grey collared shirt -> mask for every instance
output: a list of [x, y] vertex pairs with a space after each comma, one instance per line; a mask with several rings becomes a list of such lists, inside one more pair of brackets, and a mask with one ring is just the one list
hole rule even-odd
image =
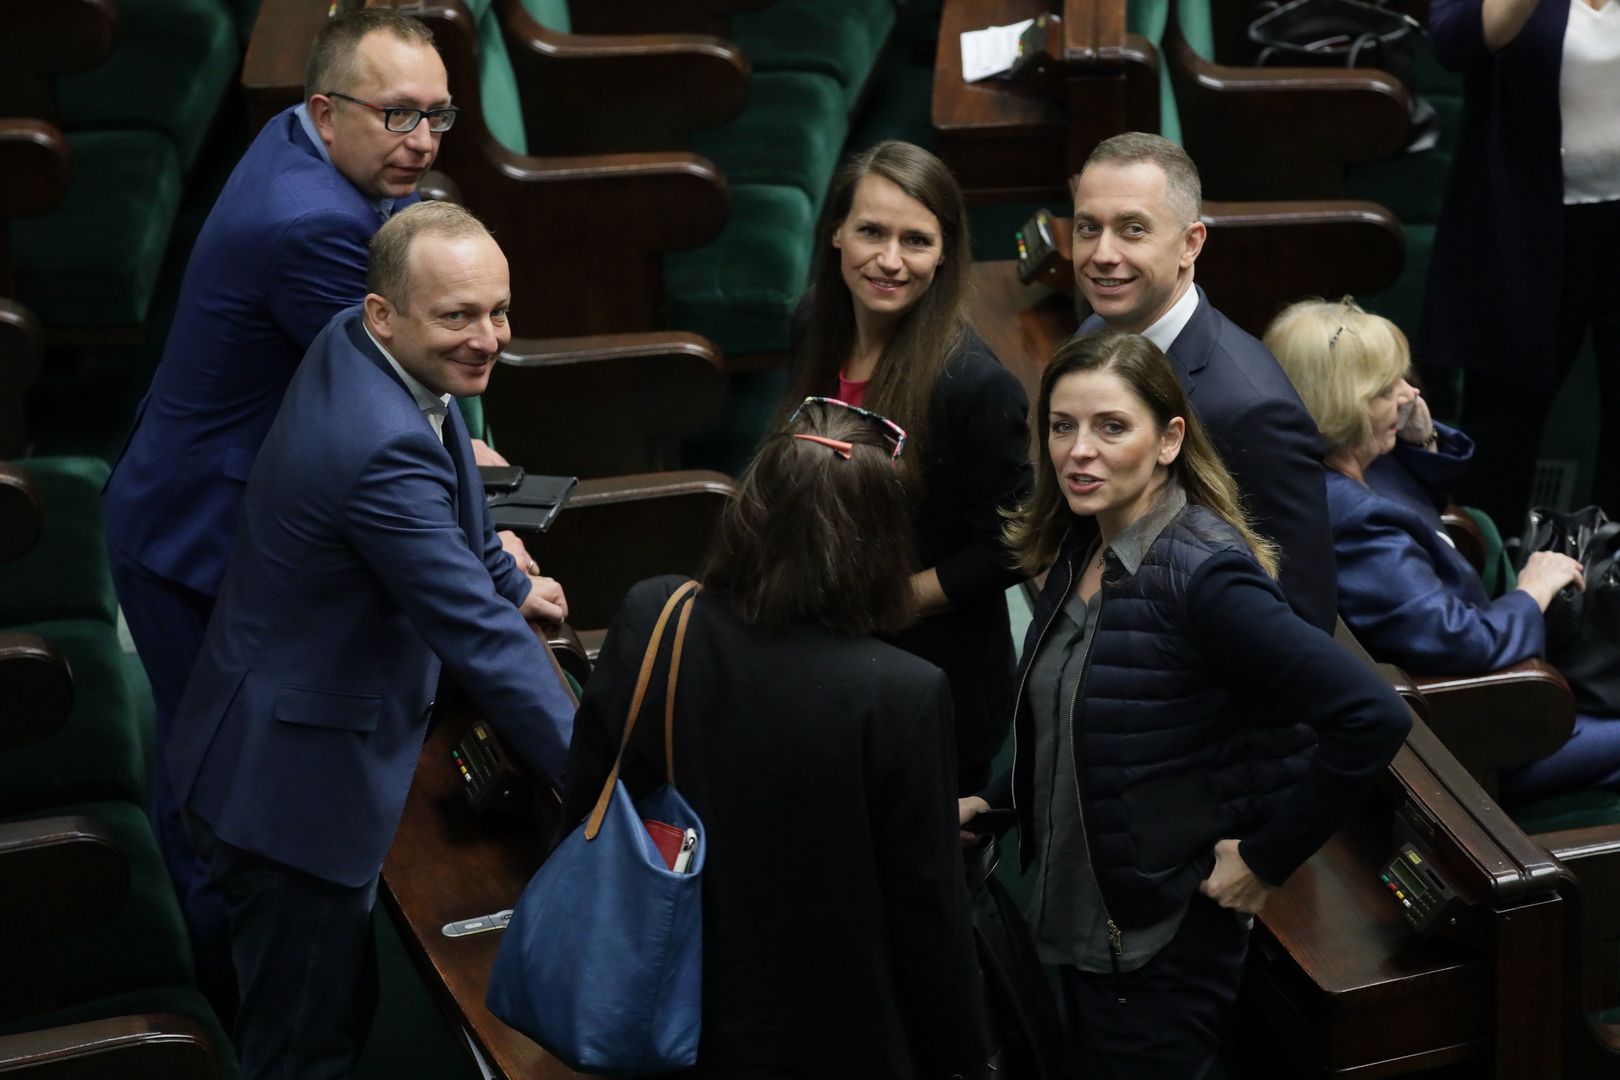
[[[1101, 607], [1101, 590], [1082, 602], [1077, 589], [1070, 593], [1054, 616], [1028, 673], [1026, 689], [1034, 725], [1033, 841], [1040, 865], [1027, 917], [1042, 962], [1071, 965], [1085, 972], [1106, 973], [1114, 969], [1107, 934], [1107, 915], [1091, 865], [1080, 806], [1081, 790], [1073, 755], [1074, 726], [1083, 716], [1081, 681]], [[1172, 481], [1149, 511], [1121, 532], [1109, 547], [1127, 573], [1134, 574], [1152, 543], [1187, 503], [1182, 489]], [[1185, 905], [1158, 923], [1123, 934], [1117, 970], [1132, 971], [1144, 965], [1172, 939], [1186, 911]], [[1095, 543], [1078, 565], [1086, 566], [1099, 555]]]

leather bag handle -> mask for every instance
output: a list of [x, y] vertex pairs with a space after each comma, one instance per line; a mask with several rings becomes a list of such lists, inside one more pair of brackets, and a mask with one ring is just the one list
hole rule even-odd
[[[617, 754], [585, 829], [585, 840], [594, 840], [600, 830], [618, 780], [623, 757], [631, 739], [651, 677], [665, 629], [674, 610], [683, 600], [698, 590], [699, 582], [688, 581], [671, 594], [657, 618], [644, 654]], [[691, 608], [689, 603], [681, 614], [677, 627], [666, 699], [665, 719], [666, 777], [673, 784], [673, 732], [674, 696], [680, 659]]]

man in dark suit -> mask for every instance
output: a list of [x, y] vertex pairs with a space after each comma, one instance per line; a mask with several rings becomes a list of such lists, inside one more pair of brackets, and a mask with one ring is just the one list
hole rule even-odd
[[451, 398], [480, 393], [510, 332], [508, 262], [477, 218], [451, 204], [425, 203], [396, 214], [376, 235], [365, 303], [338, 314], [316, 338], [293, 378], [249, 478], [228, 568], [200, 654], [169, 734], [166, 763], [185, 822], [229, 908], [231, 949], [242, 997], [235, 1036], [246, 1076], [346, 1077], [360, 1051], [370, 1010], [367, 948], [379, 870], [398, 823], [422, 744], [442, 663], [530, 767], [552, 782], [560, 781], [572, 730], [572, 704], [526, 618], [549, 621], [565, 615], [559, 593], [518, 570], [493, 531], [469, 438]]
[[1144, 334], [1168, 354], [1189, 397], [1240, 488], [1246, 508], [1260, 531], [1278, 544], [1281, 552], [1280, 583], [1291, 605], [1306, 620], [1331, 633], [1336, 621], [1335, 567], [1316, 426], [1266, 346], [1227, 320], [1194, 284], [1194, 267], [1207, 233], [1201, 219], [1201, 186], [1196, 167], [1183, 149], [1157, 135], [1127, 133], [1105, 140], [1094, 149], [1074, 183], [1073, 263], [1077, 285], [1095, 313], [1079, 327], [1082, 333], [1108, 328]]
[[[273, 118], [248, 149], [224, 188], [193, 248], [165, 352], [105, 494], [111, 561], [119, 601], [154, 692], [157, 746], [162, 747], [220, 586], [247, 476], [293, 372], [311, 342], [336, 312], [359, 302], [365, 294], [367, 242], [391, 213], [417, 201], [416, 184], [435, 159], [444, 130], [453, 122], [446, 73], [425, 25], [388, 10], [361, 10], [326, 22], [311, 48], [304, 103]], [[225, 944], [224, 909], [187, 842], [157, 754], [153, 822], [190, 928], [202, 987], [228, 1022], [234, 983]]]

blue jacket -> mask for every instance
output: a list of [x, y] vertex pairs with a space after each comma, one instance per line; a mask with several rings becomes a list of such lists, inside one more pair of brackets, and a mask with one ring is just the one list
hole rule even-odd
[[1514, 589], [1493, 601], [1488, 598], [1477, 573], [1443, 536], [1415, 509], [1373, 491], [1337, 471], [1325, 470], [1339, 576], [1340, 615], [1369, 653], [1419, 674], [1464, 674], [1488, 671], [1544, 654], [1546, 621], [1532, 596]]
[[230, 562], [197, 664], [172, 724], [166, 757], [178, 802], [207, 821], [221, 840], [342, 885], [361, 886], [377, 873], [396, 828], [422, 745], [441, 662], [527, 763], [559, 782], [572, 730], [572, 705], [534, 633], [516, 610], [531, 588], [494, 536], [466, 430], [455, 408], [449, 410], [442, 443], [410, 394], [363, 331], [359, 306], [340, 314], [316, 340], [292, 381], [249, 480]]
[[[364, 297], [369, 241], [383, 220], [373, 202], [320, 156], [291, 108], [274, 117], [251, 144], [224, 187], [193, 248], [164, 355], [106, 491], [109, 541], [146, 570], [212, 597], [219, 590], [247, 477], [296, 367], [314, 338], [336, 313]], [[398, 209], [418, 199], [414, 194], [395, 203]]]
[[[1245, 862], [1264, 880], [1277, 885], [1325, 841], [1398, 748], [1410, 725], [1407, 709], [1378, 676], [1293, 612], [1233, 529], [1205, 508], [1190, 505], [1168, 524], [1131, 575], [1111, 549], [1106, 554], [1098, 622], [1084, 667], [1073, 719], [1075, 762], [1088, 847], [1110, 920], [1125, 929], [1152, 924], [1183, 906], [1212, 867], [1214, 842], [1236, 836]], [[1078, 580], [1081, 543], [1070, 541], [1048, 577], [1026, 639], [1014, 724], [1014, 767], [987, 796], [993, 805], [1015, 805], [1020, 812], [1020, 837], [1028, 837], [1042, 808], [1031, 806], [1032, 760], [1019, 746], [1031, 744], [1033, 719], [1021, 689], [1049, 624]], [[1020, 843], [1026, 866], [1031, 846]]]
[[[1275, 542], [1283, 553], [1279, 581], [1289, 602], [1305, 621], [1331, 634], [1336, 621], [1333, 554], [1320, 472], [1321, 446], [1317, 428], [1277, 361], [1262, 343], [1225, 318], [1199, 288], [1197, 310], [1167, 352], [1192, 405], [1237, 484], [1259, 531]], [[1104, 327], [1095, 315], [1080, 327], [1083, 333]]]

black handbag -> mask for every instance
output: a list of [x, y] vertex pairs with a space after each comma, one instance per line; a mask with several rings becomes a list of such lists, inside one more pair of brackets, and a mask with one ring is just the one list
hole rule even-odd
[[1620, 522], [1610, 521], [1601, 507], [1589, 506], [1570, 514], [1538, 506], [1528, 513], [1517, 556], [1521, 565], [1533, 551], [1548, 550], [1563, 553], [1583, 563], [1586, 588], [1581, 592], [1570, 586], [1560, 591], [1546, 610], [1547, 660], [1559, 669], [1569, 684], [1579, 710], [1590, 715], [1620, 716], [1620, 568], [1615, 561], [1620, 542]]
[[1249, 23], [1248, 38], [1257, 49], [1255, 63], [1260, 66], [1370, 67], [1391, 72], [1410, 88], [1422, 37], [1421, 26], [1409, 16], [1358, 0], [1294, 0], [1260, 5], [1264, 12]]
[[1064, 1080], [1068, 1075], [1065, 1058], [1068, 1042], [1063, 1021], [1028, 927], [1011, 895], [993, 872], [997, 861], [995, 840], [989, 839], [967, 853], [967, 873], [975, 940], [984, 977], [989, 1026], [997, 1047], [993, 1060], [994, 1074], [1021, 1080]]

